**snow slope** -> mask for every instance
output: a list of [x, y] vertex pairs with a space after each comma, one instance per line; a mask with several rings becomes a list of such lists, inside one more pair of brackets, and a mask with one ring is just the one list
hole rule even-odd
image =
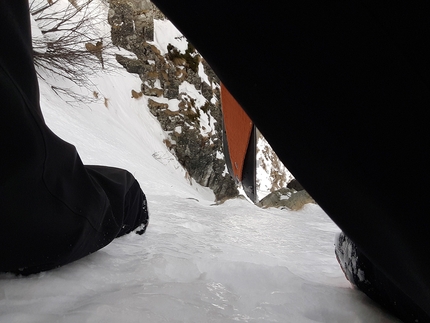
[[47, 82], [41, 81], [41, 104], [47, 123], [55, 133], [76, 146], [84, 162], [90, 164], [101, 164], [126, 168], [136, 176], [148, 198], [151, 219], [147, 232], [142, 237], [133, 233], [118, 239], [103, 249], [85, 258], [58, 269], [23, 278], [0, 273], [0, 322], [74, 322], [294, 322], [364, 322], [368, 323], [397, 322], [359, 292], [351, 288], [335, 260], [333, 240], [338, 229], [317, 205], [307, 205], [302, 211], [261, 210], [243, 199], [231, 200], [221, 205], [213, 205], [213, 195], [207, 189], [190, 182], [184, 171], [162, 143], [164, 133], [146, 106], [146, 98], [131, 99], [131, 89], [140, 89], [140, 79], [119, 69], [118, 73], [94, 75], [92, 79], [99, 95], [99, 101], [89, 105], [68, 105], [50, 89], [50, 83], [61, 84], [62, 80], [47, 77]]

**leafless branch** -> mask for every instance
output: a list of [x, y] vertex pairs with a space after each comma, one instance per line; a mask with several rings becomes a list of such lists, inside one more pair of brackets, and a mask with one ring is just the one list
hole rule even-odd
[[[69, 4], [65, 6], [59, 6], [59, 0], [31, 0], [30, 5], [30, 11], [43, 36], [33, 40], [33, 53], [35, 65], [40, 69], [62, 77], [74, 83], [80, 87], [87, 87], [92, 85], [89, 76], [101, 69], [108, 71], [113, 71], [113, 65], [105, 58], [109, 49], [114, 46], [103, 39], [110, 39], [109, 35], [100, 35], [98, 25], [107, 17], [101, 17], [94, 0], [87, 0], [82, 4], [78, 5], [76, 0], [69, 0]], [[52, 89], [57, 89], [56, 93], [70, 94], [72, 90], [60, 91], [57, 86]]]

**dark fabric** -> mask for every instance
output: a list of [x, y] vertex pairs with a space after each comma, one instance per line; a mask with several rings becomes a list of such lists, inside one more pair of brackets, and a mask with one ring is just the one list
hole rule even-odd
[[147, 224], [149, 218], [146, 197], [141, 189], [139, 184], [130, 173], [124, 170], [116, 168], [103, 166], [94, 166], [86, 165], [85, 167], [88, 173], [98, 184], [102, 186], [109, 199], [111, 202], [113, 214], [116, 221], [120, 226], [120, 230], [117, 235], [117, 237], [128, 233], [143, 224]]
[[372, 263], [357, 247], [354, 242], [342, 233], [340, 233], [336, 245], [336, 255], [340, 265], [345, 274], [346, 278], [354, 285], [382, 307], [394, 314], [406, 323], [427, 322], [429, 317], [408, 297], [395, 285], [376, 267]]
[[129, 231], [147, 219], [147, 213], [142, 211], [146, 202], [145, 197], [133, 176], [125, 170], [103, 167], [89, 166], [85, 168], [74, 147], [59, 138], [49, 130], [43, 119], [39, 104], [38, 85], [31, 54], [31, 41], [28, 11], [28, 4], [26, 0], [0, 1], [0, 95], [2, 99], [0, 109], [0, 271], [10, 271], [28, 274], [57, 267], [78, 259], [101, 248], [110, 242], [118, 235]]
[[430, 106], [430, 18], [429, 1], [352, 0], [340, 1], [296, 0], [283, 2], [235, 0], [200, 1], [196, 0], [153, 0], [156, 4], [198, 49], [233, 95], [245, 110], [291, 172], [329, 215], [378, 268], [430, 316], [430, 240], [428, 234], [430, 227], [430, 217], [428, 213], [429, 153], [430, 139], [428, 110]]

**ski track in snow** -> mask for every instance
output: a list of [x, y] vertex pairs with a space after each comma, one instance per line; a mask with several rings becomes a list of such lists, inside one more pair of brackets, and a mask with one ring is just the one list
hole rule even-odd
[[[339, 230], [317, 205], [307, 205], [303, 210], [295, 212], [272, 209], [262, 210], [241, 199], [232, 200], [220, 205], [213, 205], [213, 195], [209, 190], [187, 180], [184, 171], [163, 144], [164, 134], [160, 126], [148, 110], [146, 98], [131, 99], [130, 89], [140, 89], [140, 79], [121, 71], [113, 75], [103, 74], [93, 78], [100, 96], [99, 102], [86, 106], [69, 106], [51, 91], [49, 84], [41, 81], [41, 103], [47, 123], [56, 134], [75, 145], [85, 163], [107, 165], [126, 168], [136, 176], [149, 201], [150, 225], [143, 237], [133, 233], [117, 239], [102, 250], [61, 268], [27, 277], [17, 277], [10, 274], [0, 274], [0, 323], [21, 322], [59, 322], [63, 323], [90, 322], [116, 323], [121, 322], [307, 322], [389, 323], [398, 321], [382, 311], [363, 294], [351, 288], [334, 257], [334, 237]], [[108, 108], [103, 105], [103, 98], [108, 98]]]

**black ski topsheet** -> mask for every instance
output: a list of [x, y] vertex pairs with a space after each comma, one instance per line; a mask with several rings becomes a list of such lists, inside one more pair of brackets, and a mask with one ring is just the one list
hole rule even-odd
[[283, 2], [204, 0], [153, 0], [196, 47], [251, 118], [286, 166], [319, 204], [375, 265], [430, 316], [430, 254], [428, 192], [430, 158], [427, 151], [430, 143], [428, 111], [430, 107], [430, 49], [429, 2], [375, 0], [343, 1], [297, 0]]

